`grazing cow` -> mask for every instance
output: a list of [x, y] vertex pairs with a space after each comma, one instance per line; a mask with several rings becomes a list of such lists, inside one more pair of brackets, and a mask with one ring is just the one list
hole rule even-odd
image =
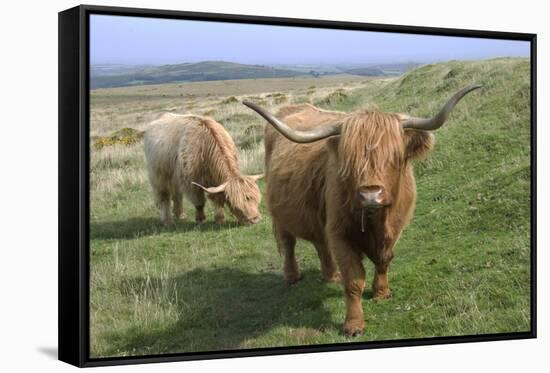
[[435, 117], [429, 119], [409, 117], [403, 114], [363, 111], [349, 114], [322, 110], [308, 104], [288, 106], [281, 109], [275, 116], [253, 103], [243, 102], [273, 125], [265, 128], [267, 203], [273, 219], [273, 232], [284, 261], [283, 271], [286, 282], [293, 283], [302, 279], [295, 256], [296, 237], [312, 242], [320, 258], [322, 275], [327, 281], [342, 282], [345, 290], [346, 310], [344, 333], [349, 336], [362, 334], [364, 326], [361, 298], [365, 283], [365, 271], [361, 260], [366, 255], [375, 265], [374, 281], [372, 285], [374, 298], [380, 299], [390, 297], [387, 274], [394, 247], [402, 231], [411, 219], [415, 205], [416, 189], [411, 161], [426, 156], [433, 148], [433, 136], [430, 132], [442, 126], [452, 109], [463, 96], [481, 86], [473, 85], [461, 90], [452, 97]]
[[236, 148], [230, 136], [220, 124], [210, 118], [191, 115], [183, 115], [167, 113], [151, 124], [144, 134], [144, 146], [149, 178], [156, 202], [160, 209], [161, 222], [166, 225], [174, 223], [170, 211], [170, 200], [173, 201], [173, 214], [175, 218], [183, 217], [182, 204], [182, 196], [186, 196], [196, 208], [196, 222], [205, 221], [204, 209], [206, 193], [215, 206], [215, 221], [220, 224], [224, 222], [224, 204], [227, 204], [230, 210], [240, 223], [251, 224], [259, 222], [261, 217], [258, 207], [261, 195], [256, 182], [261, 176], [251, 176], [243, 175], [239, 172]]

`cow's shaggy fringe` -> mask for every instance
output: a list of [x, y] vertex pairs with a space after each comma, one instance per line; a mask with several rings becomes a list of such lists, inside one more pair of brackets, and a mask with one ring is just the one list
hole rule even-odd
[[236, 147], [232, 139], [222, 126], [209, 117], [197, 117], [198, 123], [208, 131], [210, 136], [203, 136], [204, 142], [203, 151], [199, 154], [201, 163], [205, 162], [210, 166], [210, 170], [219, 174], [221, 179], [226, 176], [234, 177], [239, 175], [237, 152]]
[[257, 203], [259, 203], [261, 199], [261, 194], [255, 181], [248, 177], [237, 177], [230, 180], [225, 190], [225, 194], [231, 205], [237, 206], [241, 206], [254, 201]]
[[205, 144], [201, 156], [209, 165], [209, 171], [218, 175], [218, 183], [228, 181], [225, 191], [225, 195], [231, 205], [236, 206], [241, 206], [247, 203], [246, 197], [253, 196], [253, 199], [259, 202], [262, 197], [254, 180], [241, 176], [238, 166], [237, 149], [230, 135], [224, 130], [222, 126], [212, 119], [207, 117], [201, 117], [200, 124], [209, 131], [211, 137], [205, 136]]
[[399, 124], [398, 114], [377, 112], [360, 112], [345, 119], [343, 123], [339, 144], [339, 173], [341, 177], [350, 181], [355, 188], [368, 168], [369, 173], [379, 173], [384, 166], [391, 165], [400, 165], [404, 159], [403, 131]]

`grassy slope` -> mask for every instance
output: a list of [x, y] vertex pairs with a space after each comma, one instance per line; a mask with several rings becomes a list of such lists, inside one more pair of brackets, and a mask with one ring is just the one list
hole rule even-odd
[[[529, 62], [517, 59], [500, 59], [484, 62], [456, 62], [422, 67], [395, 81], [374, 81], [349, 93], [345, 100], [330, 105], [330, 109], [351, 110], [366, 107], [405, 112], [415, 115], [432, 115], [455, 90], [469, 83], [483, 83], [484, 89], [465, 98], [454, 111], [447, 125], [436, 133], [437, 144], [431, 157], [416, 164], [418, 199], [415, 217], [398, 244], [390, 275], [393, 298], [375, 303], [368, 290], [364, 297], [366, 333], [355, 341], [521, 331], [529, 330], [529, 184]], [[174, 229], [159, 226], [156, 209], [152, 205], [139, 147], [106, 150], [92, 161], [92, 208], [91, 225], [92, 269], [91, 278], [92, 356], [126, 355], [343, 342], [348, 340], [340, 333], [345, 311], [341, 287], [321, 281], [315, 252], [309, 243], [299, 242], [297, 252], [305, 277], [297, 286], [289, 287], [284, 284], [280, 273], [281, 262], [272, 237], [269, 216], [265, 213], [261, 223], [251, 227], [237, 226], [232, 219], [222, 228], [209, 222], [199, 227], [189, 220], [179, 222]], [[372, 275], [372, 265], [365, 260], [369, 280]], [[192, 217], [192, 208], [186, 203], [186, 212]]]

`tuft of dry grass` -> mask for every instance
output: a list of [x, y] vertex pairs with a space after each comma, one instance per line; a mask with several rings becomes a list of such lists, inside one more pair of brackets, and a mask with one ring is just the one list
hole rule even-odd
[[223, 104], [230, 104], [239, 102], [239, 101], [235, 96], [231, 96], [227, 98], [222, 100], [220, 103]]
[[337, 89], [324, 97], [321, 99], [316, 101], [315, 104], [319, 106], [326, 107], [333, 106], [341, 103], [345, 101], [348, 97], [348, 96], [343, 89]]

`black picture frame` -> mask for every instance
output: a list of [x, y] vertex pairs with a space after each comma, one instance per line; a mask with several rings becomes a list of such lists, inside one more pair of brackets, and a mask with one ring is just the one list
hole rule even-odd
[[[536, 338], [536, 139], [536, 34], [391, 25], [304, 19], [283, 18], [131, 8], [81, 5], [59, 13], [59, 165], [59, 244], [58, 248], [59, 274], [59, 360], [81, 367], [226, 358], [379, 348], [473, 342]], [[99, 358], [90, 358], [89, 335], [89, 236], [89, 84], [89, 16], [94, 14], [242, 23], [388, 32], [529, 41], [531, 46], [531, 260], [531, 330], [527, 332], [367, 342], [353, 342], [341, 344], [186, 353], [146, 356]]]

